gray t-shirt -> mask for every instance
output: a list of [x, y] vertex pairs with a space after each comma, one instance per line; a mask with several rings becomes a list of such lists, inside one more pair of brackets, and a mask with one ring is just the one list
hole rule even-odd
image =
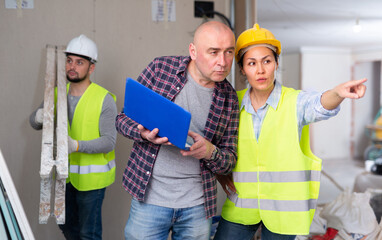
[[[145, 203], [172, 208], [184, 208], [196, 206], [204, 203], [203, 189], [200, 164], [198, 159], [191, 157], [185, 157], [180, 154], [180, 149], [174, 146], [162, 145], [156, 159], [152, 174], [148, 187], [145, 199]], [[204, 136], [204, 130], [212, 100], [213, 88], [206, 88], [201, 86], [192, 79], [187, 72], [187, 81], [184, 87], [176, 98], [175, 103], [190, 112], [192, 116], [190, 126], [190, 130]]]

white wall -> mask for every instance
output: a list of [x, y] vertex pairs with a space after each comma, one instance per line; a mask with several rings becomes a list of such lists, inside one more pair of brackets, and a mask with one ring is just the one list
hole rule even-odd
[[281, 78], [283, 86], [290, 87], [296, 89], [300, 89], [301, 87], [301, 54], [299, 53], [291, 53], [289, 54], [282, 54], [280, 63], [281, 71], [282, 78]]
[[[122, 109], [124, 93], [124, 82], [126, 77], [136, 78], [139, 74], [154, 57], [164, 55], [188, 55], [188, 45], [192, 40], [194, 29], [203, 22], [201, 18], [194, 18], [194, 1], [176, 1], [176, 22], [152, 22], [151, 17], [151, 0], [110, 0], [106, 1], [88, 0], [77, 1], [73, 0], [34, 0], [34, 9], [17, 10], [5, 9], [4, 0], [0, 4], [0, 108], [1, 112], [0, 123], [0, 146], [18, 192], [36, 239], [64, 239], [52, 218], [47, 225], [38, 225], [38, 215], [40, 190], [39, 185], [40, 180], [39, 173], [41, 142], [41, 133], [32, 129], [28, 123], [29, 114], [39, 105], [43, 98], [46, 53], [45, 44], [66, 45], [69, 40], [83, 33], [97, 42], [99, 51], [99, 59], [92, 80], [98, 83], [116, 94], [118, 99], [117, 104], [118, 109]], [[122, 174], [131, 149], [132, 142], [118, 135], [116, 151], [117, 170], [115, 183], [107, 189], [103, 210], [103, 239], [123, 239], [123, 229], [129, 214], [130, 196], [121, 187]], [[228, 1], [214, 1], [215, 10], [227, 14]]]
[[[315, 47], [313, 48], [301, 48], [302, 59], [301, 63], [302, 81], [301, 89], [308, 90], [325, 91], [351, 79], [351, 51], [346, 49], [324, 48]], [[330, 120], [318, 122], [310, 125], [311, 131], [311, 144], [312, 150], [318, 157], [327, 159], [336, 158], [350, 158], [350, 131], [351, 115], [350, 100], [346, 99], [341, 105], [341, 110], [339, 114]]]

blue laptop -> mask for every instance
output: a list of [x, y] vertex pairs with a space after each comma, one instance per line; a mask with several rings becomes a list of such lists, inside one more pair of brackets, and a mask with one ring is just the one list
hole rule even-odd
[[191, 118], [191, 114], [178, 105], [155, 92], [139, 83], [131, 78], [127, 78], [126, 81], [125, 95], [123, 112], [134, 121], [142, 125], [149, 130], [156, 128], [160, 129], [158, 135], [161, 137], [167, 137], [171, 143], [181, 149], [187, 150], [189, 146], [186, 142], [190, 125]]

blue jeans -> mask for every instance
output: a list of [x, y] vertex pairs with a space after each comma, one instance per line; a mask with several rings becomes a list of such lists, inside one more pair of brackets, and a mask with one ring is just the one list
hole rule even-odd
[[296, 236], [294, 235], [283, 235], [271, 232], [265, 226], [262, 222], [254, 225], [244, 225], [230, 222], [221, 218], [215, 236], [214, 240], [251, 240], [254, 236], [259, 227], [262, 226], [261, 231], [261, 240], [294, 240]]
[[129, 217], [125, 227], [125, 240], [166, 240], [171, 230], [172, 232], [172, 240], [206, 240], [210, 238], [211, 219], [206, 219], [204, 204], [193, 207], [176, 209], [157, 206], [140, 202], [132, 198], [132, 200]]
[[96, 190], [86, 191], [79, 191], [73, 187], [70, 183], [66, 183], [66, 196], [65, 202], [66, 206], [65, 219], [65, 224], [59, 226], [67, 240], [89, 239], [95, 240], [102, 239], [102, 215], [101, 217], [102, 204], [106, 188]]

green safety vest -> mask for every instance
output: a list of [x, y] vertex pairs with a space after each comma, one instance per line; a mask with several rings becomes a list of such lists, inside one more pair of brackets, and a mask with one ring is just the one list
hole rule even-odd
[[[70, 182], [78, 191], [87, 191], [104, 188], [112, 184], [115, 179], [115, 152], [114, 150], [108, 153], [90, 153], [74, 152], [69, 155], [69, 176], [66, 182]], [[91, 83], [81, 97], [76, 107], [73, 117], [71, 126], [68, 122], [68, 135], [72, 137], [73, 139], [81, 141], [89, 141], [100, 137], [99, 126], [99, 121], [102, 110], [104, 99], [110, 93], [116, 102], [116, 96], [97, 84]], [[70, 84], [67, 84], [67, 92], [68, 92]]]
[[[322, 160], [314, 156], [310, 149], [309, 138], [309, 130], [308, 126], [303, 127], [301, 138], [299, 141], [296, 107], [296, 102], [299, 91], [290, 88], [282, 87], [281, 97], [277, 109], [269, 107], [263, 122], [258, 141], [256, 140], [253, 129], [252, 116], [243, 109], [241, 109], [238, 136], [238, 156], [237, 163], [232, 173], [235, 186], [237, 191], [228, 197], [222, 209], [222, 217], [227, 220], [236, 223], [247, 225], [257, 224], [261, 221], [271, 231], [278, 234], [295, 235], [304, 235], [309, 234], [309, 229], [314, 215], [319, 193], [321, 169]], [[243, 97], [247, 89], [238, 92], [240, 106]]]

